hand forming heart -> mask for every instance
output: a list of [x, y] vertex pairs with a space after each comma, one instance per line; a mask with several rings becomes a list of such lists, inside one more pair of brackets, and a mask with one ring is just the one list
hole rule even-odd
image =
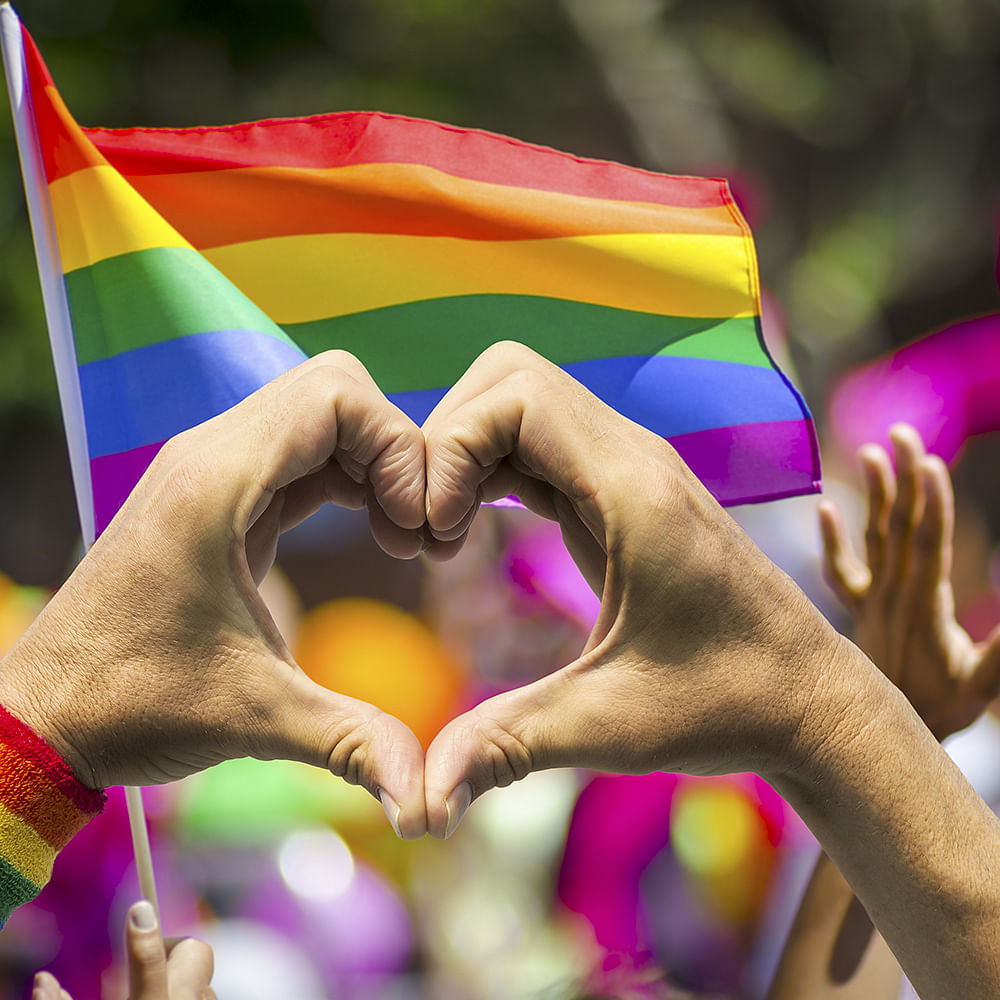
[[[612, 411], [559, 369], [517, 344], [502, 344], [483, 353], [420, 429], [387, 401], [358, 360], [338, 351], [307, 361], [229, 411], [169, 442], [110, 526], [6, 662], [0, 678], [0, 701], [47, 737], [87, 785], [172, 781], [231, 757], [291, 758], [326, 768], [377, 795], [401, 837], [449, 836], [474, 797], [544, 766], [579, 766], [634, 772], [668, 768], [702, 773], [763, 768], [797, 739], [812, 696], [811, 675], [789, 676], [791, 653], [818, 649], [821, 663], [838, 649], [830, 629], [793, 585], [741, 533], [665, 442]], [[368, 508], [374, 537], [390, 555], [447, 558], [458, 551], [481, 501], [515, 492], [530, 509], [560, 523], [568, 549], [604, 603], [582, 657], [549, 677], [486, 702], [445, 727], [426, 753], [405, 725], [371, 705], [322, 689], [298, 669], [255, 588], [274, 558], [279, 535], [327, 502]]]

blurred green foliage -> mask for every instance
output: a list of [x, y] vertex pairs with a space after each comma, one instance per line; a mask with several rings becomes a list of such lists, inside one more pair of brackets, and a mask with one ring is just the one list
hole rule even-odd
[[[588, 155], [616, 158], [667, 171], [732, 173], [749, 195], [764, 279], [785, 304], [807, 392], [820, 395], [828, 369], [923, 332], [921, 325], [992, 307], [1000, 100], [1000, 4], [995, 0], [815, 0], [730, 0], [712, 4], [683, 0], [294, 0], [279, 4], [257, 0], [148, 0], [141, 5], [104, 0], [27, 0], [22, 11], [75, 115], [85, 124], [187, 125], [317, 113], [346, 108], [375, 108], [493, 129]], [[6, 323], [0, 350], [0, 405], [54, 407], [9, 125], [4, 116], [0, 165], [0, 295]]]
[[[679, 173], [731, 175], [757, 237], [763, 282], [784, 306], [797, 377], [813, 407], [820, 409], [831, 376], [839, 369], [961, 316], [998, 308], [995, 274], [1000, 137], [1000, 0], [719, 0], [399, 0], [217, 0], [213, 4], [190, 0], [25, 0], [19, 13], [38, 41], [70, 109], [83, 124], [176, 126], [357, 109], [379, 109], [490, 129], [577, 152]], [[0, 414], [29, 410], [58, 436], [57, 404], [9, 119], [0, 114], [0, 310]]]

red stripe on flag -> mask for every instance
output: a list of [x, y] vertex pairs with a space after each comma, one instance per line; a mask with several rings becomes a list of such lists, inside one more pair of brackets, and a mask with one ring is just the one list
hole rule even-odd
[[209, 128], [173, 129], [84, 129], [110, 163], [126, 176], [192, 172], [251, 166], [280, 166], [322, 168], [370, 163], [417, 163], [472, 180], [614, 200], [692, 207], [730, 205], [727, 181], [711, 178], [671, 177], [604, 161], [587, 159], [492, 133], [377, 112], [345, 112], [298, 119], [280, 119]]
[[26, 62], [31, 90], [31, 96], [46, 176], [49, 182], [86, 167], [104, 163], [104, 158], [87, 138], [68, 112], [61, 98], [52, 84], [52, 79], [37, 47], [26, 30], [22, 27]]

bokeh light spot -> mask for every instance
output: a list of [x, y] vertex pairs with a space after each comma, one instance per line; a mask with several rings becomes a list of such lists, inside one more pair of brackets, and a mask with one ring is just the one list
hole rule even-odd
[[674, 807], [671, 835], [671, 844], [683, 866], [693, 874], [701, 876], [718, 875], [734, 871], [754, 855], [765, 834], [762, 821], [754, 806], [740, 790], [734, 787], [707, 784], [694, 786], [678, 794]]
[[317, 901], [328, 901], [344, 895], [350, 887], [355, 873], [354, 859], [346, 843], [333, 830], [310, 830], [296, 832], [287, 837], [280, 846], [278, 854], [279, 869], [287, 886], [300, 897]]
[[464, 675], [430, 628], [410, 613], [385, 602], [364, 598], [331, 601], [311, 611], [304, 619], [295, 649], [296, 660], [313, 680], [329, 689], [373, 704], [404, 722], [415, 734], [425, 748], [457, 710]]

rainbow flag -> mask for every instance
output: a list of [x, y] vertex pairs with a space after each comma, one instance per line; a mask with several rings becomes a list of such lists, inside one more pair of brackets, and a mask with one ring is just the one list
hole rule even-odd
[[353, 112], [216, 127], [173, 129], [81, 129], [69, 115], [30, 37], [24, 31], [25, 99], [36, 129], [71, 342], [62, 379], [83, 428], [77, 465], [99, 534], [165, 440], [231, 406], [305, 357], [333, 347], [357, 354], [389, 398], [419, 423], [484, 348], [502, 338], [521, 341], [558, 364], [621, 412], [667, 438], [720, 501], [731, 505], [816, 491], [820, 475], [815, 431], [802, 398], [770, 358], [760, 334], [758, 277], [752, 237], [723, 180], [665, 176], [574, 156], [489, 133], [381, 113]]

